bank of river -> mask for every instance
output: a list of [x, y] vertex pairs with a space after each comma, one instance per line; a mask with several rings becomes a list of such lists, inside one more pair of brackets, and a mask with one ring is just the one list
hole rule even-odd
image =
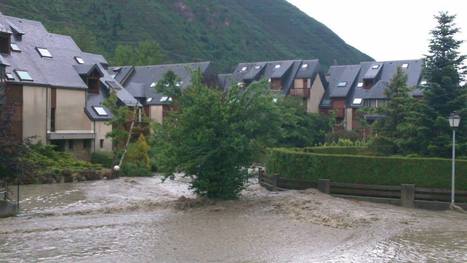
[[194, 201], [185, 181], [181, 178], [161, 184], [159, 177], [150, 178], [127, 179], [52, 185], [35, 185], [23, 187], [21, 201], [22, 214], [16, 218], [0, 219], [0, 262], [332, 262], [422, 262], [426, 261], [443, 262], [467, 262], [467, 214], [406, 209], [394, 206], [353, 201], [330, 197], [314, 190], [273, 193], [263, 189], [253, 182], [244, 192], [240, 200], [214, 203], [202, 201]]

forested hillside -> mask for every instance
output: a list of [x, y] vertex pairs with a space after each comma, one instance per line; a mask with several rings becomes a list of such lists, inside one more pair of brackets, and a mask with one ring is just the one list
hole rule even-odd
[[284, 0], [130, 0], [0, 0], [0, 9], [4, 14], [38, 20], [44, 23], [50, 31], [72, 35], [81, 47], [86, 51], [102, 53], [110, 58], [118, 44], [135, 45], [146, 40], [158, 42], [165, 56], [164, 62], [178, 62], [210, 60], [216, 63], [220, 70], [229, 70], [238, 62], [247, 61], [301, 58], [319, 58], [325, 66], [336, 63], [354, 63], [371, 58], [347, 44], [324, 25], [306, 15]]

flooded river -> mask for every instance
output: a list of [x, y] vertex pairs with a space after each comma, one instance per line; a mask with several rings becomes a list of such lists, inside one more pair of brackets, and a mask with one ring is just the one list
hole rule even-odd
[[273, 193], [263, 189], [253, 182], [243, 193], [240, 201], [210, 202], [194, 198], [183, 178], [162, 183], [158, 177], [150, 178], [124, 179], [71, 184], [24, 186], [21, 191], [21, 215], [15, 218], [0, 219], [0, 262], [467, 262], [467, 214], [406, 209], [393, 206], [353, 201], [330, 197], [314, 190]]

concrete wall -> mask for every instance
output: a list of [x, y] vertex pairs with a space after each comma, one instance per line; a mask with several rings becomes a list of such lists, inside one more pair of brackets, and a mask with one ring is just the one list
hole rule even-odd
[[34, 137], [32, 140], [34, 142], [40, 142], [47, 143], [47, 119], [48, 111], [47, 102], [51, 100], [48, 97], [48, 92], [46, 87], [32, 86], [23, 86], [23, 100], [22, 121], [23, 139]]
[[346, 130], [348, 131], [352, 131], [353, 129], [353, 121], [354, 123], [353, 116], [353, 109], [351, 108], [346, 108], [345, 116]]
[[69, 130], [72, 131], [88, 131], [92, 130], [92, 123], [84, 111], [86, 98], [86, 92], [83, 90], [57, 89], [57, 93], [56, 122], [56, 130], [59, 131]]
[[[96, 138], [95, 136], [94, 147], [94, 151], [112, 151], [112, 142], [111, 138], [107, 138], [106, 135], [110, 132], [112, 131], [112, 127], [104, 122], [102, 121], [96, 121], [95, 123], [94, 121], [95, 132]], [[103, 140], [103, 146], [101, 149], [101, 140]]]
[[325, 93], [324, 85], [323, 84], [320, 77], [318, 75], [313, 82], [312, 86], [311, 84], [310, 97], [308, 98], [307, 105], [307, 112], [312, 113], [319, 113], [319, 106], [323, 97]]
[[150, 119], [153, 121], [160, 123], [162, 123], [163, 119], [163, 106], [161, 105], [157, 105], [159, 106], [150, 106]]

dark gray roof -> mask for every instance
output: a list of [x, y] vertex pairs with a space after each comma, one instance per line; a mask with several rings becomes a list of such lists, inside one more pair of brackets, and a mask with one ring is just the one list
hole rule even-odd
[[199, 69], [203, 75], [208, 74], [211, 63], [209, 62], [200, 62], [198, 63], [172, 64], [161, 65], [141, 66], [130, 67], [132, 66], [116, 67], [109, 69], [114, 72], [116, 81], [117, 80], [123, 81], [123, 85], [127, 91], [146, 105], [159, 105], [169, 103], [169, 101], [161, 101], [164, 95], [157, 92], [153, 86], [163, 79], [168, 72], [172, 71], [180, 78], [181, 82], [180, 84], [182, 89], [186, 88], [191, 85], [192, 72]]
[[[229, 81], [220, 81], [219, 84], [226, 91], [232, 84], [241, 83], [249, 84], [254, 81], [258, 81], [264, 79], [281, 79], [284, 90], [282, 92], [286, 95], [292, 87], [295, 79], [314, 79], [319, 72], [320, 68], [319, 60], [287, 60], [283, 61], [270, 61], [260, 62], [242, 63], [238, 64], [236, 68], [232, 74], [229, 74]], [[225, 74], [221, 74], [220, 76], [225, 76]]]
[[233, 74], [218, 74], [218, 81], [217, 81], [219, 86], [226, 91], [227, 91], [227, 88], [232, 86], [233, 78]]
[[[328, 90], [327, 90], [329, 98], [347, 97], [351, 89], [354, 85], [356, 81], [361, 69], [360, 65], [350, 65], [346, 66], [331, 66], [328, 73]], [[341, 83], [345, 83], [345, 86], [342, 85], [340, 86]]]

